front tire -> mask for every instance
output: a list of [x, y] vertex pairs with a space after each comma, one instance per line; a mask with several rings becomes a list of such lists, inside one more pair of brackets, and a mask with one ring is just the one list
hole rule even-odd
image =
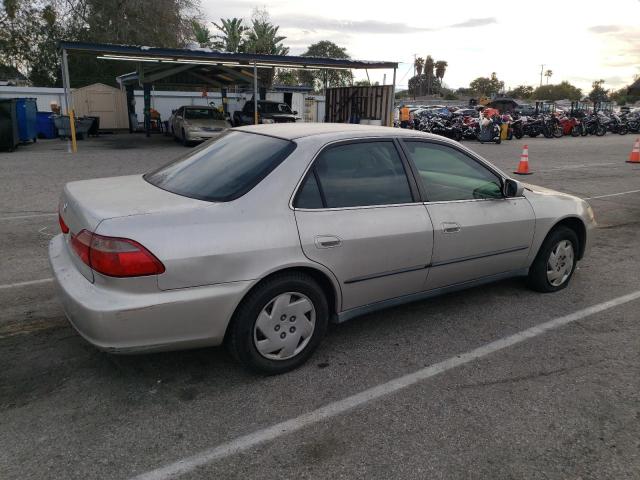
[[543, 243], [529, 271], [528, 284], [533, 290], [544, 293], [554, 292], [565, 288], [569, 283], [575, 270], [577, 262], [578, 242], [576, 232], [564, 226], [560, 226], [551, 231]]
[[302, 273], [293, 272], [276, 275], [258, 286], [244, 299], [236, 311], [229, 327], [227, 338], [227, 344], [231, 353], [245, 368], [261, 374], [272, 375], [284, 373], [298, 367], [307, 361], [324, 337], [328, 324], [329, 310], [325, 293], [317, 282], [311, 277]]

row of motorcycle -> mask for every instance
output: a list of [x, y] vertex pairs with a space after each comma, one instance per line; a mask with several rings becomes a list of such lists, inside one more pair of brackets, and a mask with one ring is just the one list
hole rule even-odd
[[592, 135], [603, 136], [609, 132], [621, 135], [640, 132], [640, 113], [606, 114], [601, 112], [585, 113], [579, 112], [575, 115], [559, 113], [541, 113], [536, 115], [526, 116], [513, 113], [483, 115], [483, 111], [476, 115], [458, 115], [454, 112], [430, 111], [414, 112], [413, 123], [408, 127], [450, 138], [458, 141], [467, 140], [500, 143], [502, 139], [510, 140], [514, 137], [519, 140], [525, 136], [534, 138], [540, 136], [548, 138], [558, 138], [564, 136], [578, 137]]

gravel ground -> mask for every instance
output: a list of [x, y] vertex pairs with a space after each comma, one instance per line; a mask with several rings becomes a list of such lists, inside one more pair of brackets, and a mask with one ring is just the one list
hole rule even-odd
[[[640, 289], [638, 280], [640, 229], [640, 166], [625, 163], [635, 137], [623, 136], [527, 140], [533, 173], [525, 181], [591, 198], [599, 225], [591, 255], [581, 262], [570, 287], [554, 295], [542, 295], [529, 291], [520, 280], [512, 280], [380, 312], [332, 326], [322, 346], [307, 365], [284, 376], [261, 378], [242, 371], [221, 348], [125, 357], [101, 353], [82, 340], [68, 324], [52, 290], [46, 257], [47, 240], [57, 232], [57, 199], [63, 184], [72, 180], [145, 172], [189, 151], [162, 136], [112, 135], [80, 142], [78, 155], [67, 154], [65, 141], [40, 141], [0, 155], [0, 305], [0, 479], [126, 479], [296, 416], [547, 321]], [[187, 473], [183, 478], [272, 478], [587, 479], [640, 479], [640, 299], [604, 311], [484, 357], [334, 417], [237, 454], [227, 456]], [[515, 169], [524, 140], [494, 145], [466, 144], [507, 172]], [[10, 287], [16, 282], [44, 282]]]

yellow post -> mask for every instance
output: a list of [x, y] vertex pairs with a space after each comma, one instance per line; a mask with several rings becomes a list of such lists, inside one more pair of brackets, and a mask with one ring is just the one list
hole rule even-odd
[[74, 111], [70, 109], [69, 113], [70, 127], [71, 132], [72, 152], [75, 153], [77, 152], [76, 133], [75, 124]]

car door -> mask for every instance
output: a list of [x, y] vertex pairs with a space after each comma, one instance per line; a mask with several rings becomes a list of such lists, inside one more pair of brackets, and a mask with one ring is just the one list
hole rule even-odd
[[511, 273], [526, 268], [535, 226], [535, 217], [533, 209], [525, 197], [507, 198], [503, 195], [503, 178], [487, 164], [469, 153], [445, 143], [423, 141], [406, 140], [401, 143], [410, 160], [423, 195], [426, 200], [425, 206], [434, 225], [434, 246], [429, 275], [424, 289], [432, 289], [461, 283], [481, 278]]
[[316, 158], [301, 184], [293, 203], [303, 252], [307, 257], [329, 268], [339, 280], [343, 298], [342, 311], [368, 304], [417, 292], [423, 287], [432, 251], [433, 231], [427, 211], [419, 200], [418, 191], [406, 161], [401, 157], [398, 145], [393, 140], [373, 139], [371, 140], [342, 142], [327, 146]]

